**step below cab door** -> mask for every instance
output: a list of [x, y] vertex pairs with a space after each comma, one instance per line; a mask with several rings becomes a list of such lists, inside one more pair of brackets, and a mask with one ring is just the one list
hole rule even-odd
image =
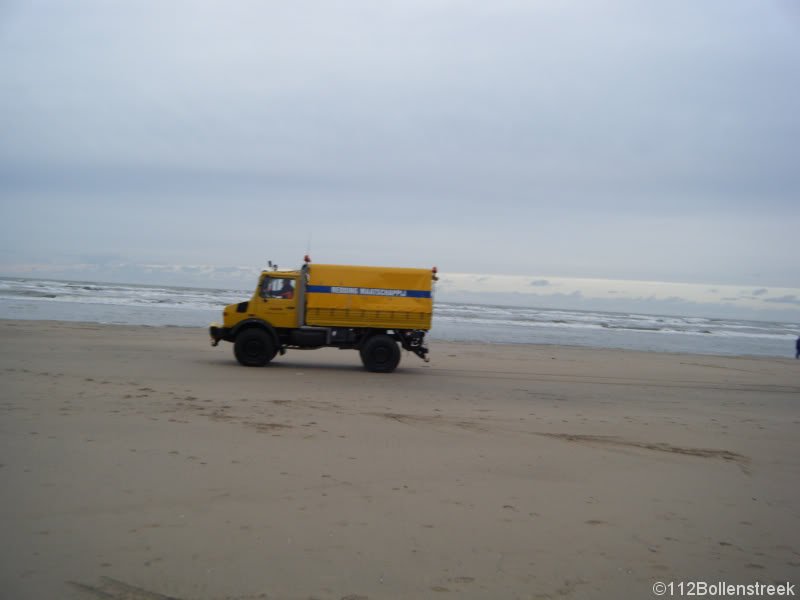
[[259, 294], [259, 313], [276, 328], [297, 328], [297, 282], [296, 278], [279, 275], [266, 275], [262, 282]]

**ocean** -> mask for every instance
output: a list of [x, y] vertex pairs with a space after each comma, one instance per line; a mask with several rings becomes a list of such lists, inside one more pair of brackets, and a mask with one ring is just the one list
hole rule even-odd
[[[436, 302], [430, 339], [467, 342], [564, 345], [649, 351], [721, 355], [792, 357], [799, 327], [796, 323], [586, 311]], [[221, 320], [221, 310], [226, 305], [248, 299], [253, 291], [71, 281], [0, 278], [0, 319], [57, 320], [156, 326], [205, 327], [211, 322]]]

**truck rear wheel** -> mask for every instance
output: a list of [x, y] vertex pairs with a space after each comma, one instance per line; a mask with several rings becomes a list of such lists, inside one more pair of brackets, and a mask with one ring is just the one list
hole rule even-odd
[[237, 335], [234, 344], [234, 354], [238, 362], [245, 366], [263, 366], [270, 362], [275, 355], [276, 351], [272, 338], [267, 332], [260, 329], [247, 329]]
[[369, 338], [363, 346], [360, 351], [362, 361], [366, 369], [373, 372], [377, 372], [386, 373], [394, 371], [398, 365], [400, 360], [400, 350], [395, 340], [388, 335], [380, 334]]

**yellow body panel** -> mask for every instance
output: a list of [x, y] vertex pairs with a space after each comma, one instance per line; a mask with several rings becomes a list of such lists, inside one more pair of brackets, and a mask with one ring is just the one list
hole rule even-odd
[[430, 330], [432, 311], [432, 275], [430, 270], [420, 269], [328, 265], [315, 264], [309, 266], [306, 287], [306, 325]]

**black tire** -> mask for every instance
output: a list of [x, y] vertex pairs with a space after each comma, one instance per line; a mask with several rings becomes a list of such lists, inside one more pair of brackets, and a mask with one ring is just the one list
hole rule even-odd
[[237, 360], [241, 365], [254, 367], [267, 365], [277, 353], [274, 342], [269, 333], [261, 329], [246, 329], [238, 334], [234, 343], [234, 353]]
[[401, 355], [398, 345], [394, 339], [388, 335], [380, 334], [370, 338], [365, 342], [360, 351], [362, 361], [366, 369], [373, 372], [388, 373], [394, 371], [399, 364]]

